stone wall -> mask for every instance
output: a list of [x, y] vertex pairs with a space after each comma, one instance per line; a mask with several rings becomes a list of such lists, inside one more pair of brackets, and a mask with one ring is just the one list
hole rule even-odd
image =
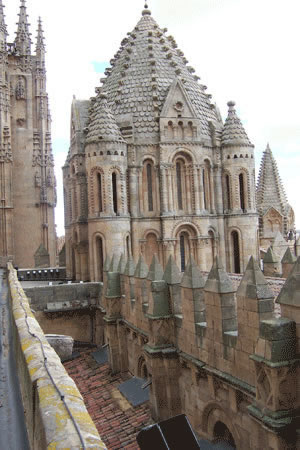
[[12, 304], [14, 331], [14, 341], [16, 358], [30, 445], [32, 449], [50, 448], [49, 445], [58, 449], [67, 448], [97, 448], [102, 449], [106, 448], [99, 436], [95, 426], [87, 411], [82, 398], [73, 380], [68, 376], [57, 355], [49, 344], [44, 335], [30, 308], [28, 300], [22, 288], [17, 279], [17, 275], [10, 262], [8, 266], [9, 274], [9, 282]]
[[135, 375], [147, 377], [151, 380], [150, 397], [151, 412], [155, 420], [163, 420], [181, 413], [187, 414], [195, 430], [201, 435], [209, 439], [218, 438], [220, 425], [228, 431], [238, 449], [280, 449], [284, 448], [295, 449], [299, 443], [297, 431], [297, 412], [300, 400], [299, 389], [299, 349], [295, 348], [300, 336], [299, 296], [300, 288], [300, 257], [295, 264], [276, 301], [282, 308], [282, 317], [278, 317], [278, 310], [274, 313], [274, 294], [255, 260], [251, 257], [244, 275], [238, 283], [222, 269], [217, 258], [209, 275], [202, 273], [192, 258], [184, 273], [180, 273], [172, 256], [164, 272], [155, 256], [149, 269], [142, 256], [137, 265], [130, 259], [125, 266], [114, 259], [105, 265], [102, 305], [105, 310], [105, 339], [109, 347], [111, 368], [113, 372], [130, 370]]
[[103, 343], [103, 323], [101, 311], [99, 307], [102, 290], [102, 283], [85, 283], [81, 284], [70, 284], [25, 288], [24, 290], [30, 301], [31, 308], [35, 311], [35, 316], [39, 323], [45, 334], [66, 334], [73, 337], [74, 340], [84, 342], [91, 343], [99, 345]]

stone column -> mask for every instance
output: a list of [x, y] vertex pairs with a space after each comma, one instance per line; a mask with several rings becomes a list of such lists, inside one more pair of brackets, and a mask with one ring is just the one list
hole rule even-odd
[[216, 189], [216, 210], [217, 214], [222, 214], [224, 209], [223, 205], [223, 201], [222, 182], [222, 178], [221, 167], [217, 164], [214, 168], [214, 177]]
[[191, 176], [191, 171], [190, 167], [187, 167], [185, 170], [185, 177], [186, 195], [187, 202], [186, 209], [183, 204], [183, 206], [184, 210], [185, 208], [187, 212], [190, 213], [192, 212], [192, 190], [191, 181], [190, 174]]
[[203, 168], [201, 165], [199, 172], [199, 185], [200, 203], [200, 210], [203, 211], [204, 211], [204, 190], [203, 185], [204, 181], [203, 176]]
[[138, 201], [137, 180], [137, 168], [135, 167], [130, 167], [129, 170], [129, 187], [130, 207], [130, 212], [133, 218], [138, 216]]
[[167, 169], [167, 176], [168, 194], [168, 203], [169, 207], [168, 208], [170, 212], [173, 212], [174, 210], [173, 190], [172, 189], [172, 175], [171, 168]]
[[139, 207], [139, 215], [141, 215], [145, 212], [143, 194], [142, 175], [142, 169], [143, 168], [139, 167], [137, 172], [138, 178], [138, 191], [139, 203], [138, 201]]
[[210, 193], [210, 201], [211, 213], [215, 213], [216, 212], [215, 203], [215, 198], [214, 181], [214, 175], [213, 170], [214, 170], [211, 166], [210, 173], [209, 185]]
[[194, 190], [195, 208], [195, 214], [200, 214], [200, 208], [201, 210], [200, 203], [200, 196], [199, 185], [198, 170], [196, 166], [194, 166], [193, 169]]
[[162, 202], [161, 207], [162, 214], [165, 215], [168, 213], [167, 191], [167, 184], [166, 173], [166, 169], [165, 167], [161, 167], [160, 169], [161, 173], [161, 198]]

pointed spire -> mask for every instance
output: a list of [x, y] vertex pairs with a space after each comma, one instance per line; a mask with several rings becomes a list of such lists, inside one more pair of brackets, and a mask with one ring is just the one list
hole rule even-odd
[[[4, 42], [6, 42], [6, 36], [8, 35], [7, 30], [7, 29], [5, 21], [4, 8], [2, 0], [0, 0], [0, 34], [1, 32], [4, 39]], [[4, 48], [3, 50], [5, 50]]]
[[149, 268], [145, 261], [143, 257], [143, 255], [141, 255], [138, 262], [134, 275], [135, 278], [139, 278], [143, 279], [147, 278], [149, 272]]
[[42, 21], [40, 16], [38, 20], [38, 25], [36, 41], [36, 54], [41, 54], [45, 53], [44, 33], [42, 26]]
[[114, 142], [118, 141], [125, 142], [122, 136], [120, 129], [117, 124], [116, 119], [112, 113], [108, 105], [107, 98], [106, 94], [102, 93], [100, 89], [96, 88], [97, 96], [94, 100], [92, 109], [90, 117], [90, 122], [88, 126], [88, 131], [86, 141], [87, 143], [91, 143], [105, 141], [112, 141]]
[[268, 283], [261, 270], [256, 260], [251, 255], [251, 257], [246, 268], [246, 270], [237, 291], [237, 295], [240, 296], [258, 300], [263, 299], [273, 299], [274, 297], [269, 287]]
[[171, 255], [170, 255], [163, 277], [163, 278], [169, 285], [180, 284], [181, 282], [182, 276], [173, 256]]
[[157, 257], [155, 253], [154, 255], [149, 269], [149, 272], [147, 278], [148, 280], [153, 281], [159, 281], [163, 280], [163, 271], [162, 267], [159, 262]]
[[282, 264], [295, 264], [293, 263], [297, 260], [296, 259], [292, 253], [289, 246], [288, 248], [287, 246], [286, 252], [285, 252], [283, 257], [281, 261]]
[[298, 257], [293, 269], [287, 279], [280, 293], [277, 298], [276, 302], [281, 304], [300, 307], [300, 257]]
[[117, 257], [114, 253], [109, 267], [109, 272], [118, 272], [118, 268], [119, 262]]
[[263, 259], [263, 263], [276, 263], [278, 262], [277, 257], [276, 257], [274, 252], [271, 246], [270, 246], [267, 251]]
[[136, 267], [134, 261], [132, 257], [129, 257], [128, 261], [127, 261], [124, 273], [124, 275], [130, 276], [130, 277], [134, 276]]
[[287, 199], [278, 170], [277, 164], [274, 158], [268, 143], [266, 149], [263, 154], [258, 178], [257, 189], [257, 206], [259, 211], [264, 214], [271, 208], [273, 208], [281, 214], [287, 214], [291, 208], [288, 203]]
[[27, 19], [28, 17], [26, 9], [26, 4], [25, 0], [21, 0], [19, 19], [18, 26], [16, 34], [15, 43], [17, 52], [21, 55], [31, 55], [31, 34], [29, 31], [29, 24]]
[[205, 291], [217, 293], [231, 293], [235, 292], [232, 282], [228, 274], [224, 270], [220, 262], [218, 257], [216, 257], [214, 263], [210, 272], [207, 279], [205, 286]]
[[197, 288], [203, 288], [205, 285], [205, 281], [194, 259], [191, 257], [185, 270], [181, 283], [181, 287], [196, 289]]
[[118, 267], [118, 270], [117, 270], [120, 274], [124, 274], [126, 265], [124, 254], [122, 252], [122, 255], [121, 255]]
[[228, 105], [229, 109], [228, 111], [228, 115], [225, 122], [222, 134], [222, 146], [239, 145], [248, 146], [253, 147], [239, 118], [236, 113], [235, 106], [235, 102], [229, 100]]

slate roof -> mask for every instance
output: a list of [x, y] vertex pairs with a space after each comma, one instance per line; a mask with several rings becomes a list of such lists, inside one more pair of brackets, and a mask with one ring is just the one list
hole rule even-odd
[[289, 211], [290, 205], [288, 204], [286, 195], [281, 181], [276, 162], [274, 158], [271, 150], [268, 144], [266, 149], [263, 154], [259, 174], [257, 188], [257, 208], [264, 214], [272, 207], [276, 209], [280, 213], [284, 215]]
[[121, 46], [111, 63], [112, 67], [106, 70], [106, 78], [101, 80], [103, 84], [101, 91], [107, 94], [109, 106], [112, 112], [117, 118], [126, 115], [132, 119], [136, 139], [145, 140], [152, 136], [152, 142], [159, 137], [159, 124], [157, 119], [161, 111], [172, 83], [176, 77], [182, 82], [200, 121], [202, 126], [202, 134], [210, 136], [208, 121], [220, 121], [217, 111], [211, 105], [210, 96], [205, 93], [206, 87], [199, 84], [198, 79], [194, 74], [194, 69], [189, 66], [182, 51], [178, 49], [173, 37], [167, 35], [167, 30], [160, 28], [151, 15], [150, 11], [145, 9], [141, 18], [134, 30], [122, 41]]
[[241, 121], [236, 113], [235, 106], [234, 102], [231, 101], [227, 103], [229, 108], [228, 115], [225, 122], [222, 134], [222, 146], [236, 145], [253, 146], [250, 141], [243, 126]]
[[150, 417], [150, 411], [148, 402], [134, 408], [126, 400], [117, 389], [120, 384], [132, 377], [128, 374], [123, 374], [111, 375], [108, 363], [98, 365], [90, 355], [94, 350], [81, 349], [79, 357], [63, 364], [69, 375], [75, 382], [83, 398], [88, 411], [97, 428], [100, 435], [107, 448], [112, 450], [123, 449], [138, 450], [139, 447], [136, 441], [136, 434], [144, 427], [153, 423]]
[[87, 143], [103, 141], [120, 141], [125, 142], [121, 134], [120, 130], [118, 126], [115, 118], [110, 109], [108, 105], [107, 96], [103, 93], [99, 92], [96, 98], [93, 102], [90, 115], [90, 119], [88, 127], [88, 132], [86, 140]]

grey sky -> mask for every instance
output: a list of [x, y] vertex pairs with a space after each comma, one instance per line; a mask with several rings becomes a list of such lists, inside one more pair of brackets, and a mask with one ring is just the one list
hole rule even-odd
[[[299, 19], [300, 15], [300, 0], [164, 0], [149, 0], [149, 6], [155, 19], [172, 34], [203, 83], [207, 85], [225, 120], [228, 100], [235, 100], [238, 113], [256, 150], [256, 163], [258, 168], [263, 151], [268, 141], [278, 164], [279, 170], [290, 203], [295, 210], [297, 227], [300, 228], [300, 205], [298, 199], [300, 192], [300, 116], [299, 112], [300, 98], [300, 62], [298, 57], [300, 37]], [[73, 94], [78, 98], [88, 98], [93, 95], [95, 86], [99, 85], [100, 71], [116, 52], [121, 41], [136, 24], [143, 8], [143, 0], [116, 0], [108, 2], [99, 0], [26, 0], [34, 41], [38, 15], [43, 18], [47, 48], [48, 89], [53, 121], [53, 147], [57, 166], [58, 190], [59, 202], [56, 215], [59, 235], [63, 234], [63, 210], [61, 190], [61, 167], [68, 151], [69, 139], [70, 106]], [[15, 26], [20, 0], [4, 0], [10, 41], [14, 39]]]

